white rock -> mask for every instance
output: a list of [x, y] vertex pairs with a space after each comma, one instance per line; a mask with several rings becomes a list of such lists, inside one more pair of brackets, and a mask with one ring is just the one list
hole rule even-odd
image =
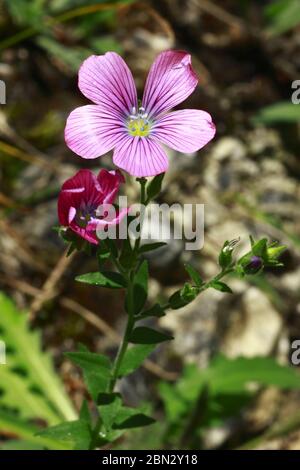
[[242, 304], [239, 309], [231, 313], [231, 326], [222, 343], [221, 350], [224, 354], [230, 357], [244, 356], [251, 357], [259, 355], [264, 356], [270, 354], [281, 331], [283, 322], [281, 317], [264, 294], [258, 288], [250, 287], [243, 297]]

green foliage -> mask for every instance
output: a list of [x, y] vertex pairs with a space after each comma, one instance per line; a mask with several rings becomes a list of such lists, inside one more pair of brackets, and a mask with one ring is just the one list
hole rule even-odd
[[148, 291], [148, 276], [149, 278], [148, 269], [148, 261], [144, 260], [137, 271], [134, 278], [133, 287], [133, 312], [136, 316], [142, 309], [147, 299]]
[[225, 283], [217, 280], [213, 280], [213, 281], [209, 283], [209, 286], [214, 289], [225, 293], [233, 293], [230, 287]]
[[152, 307], [146, 310], [145, 310], [139, 314], [139, 318], [156, 317], [163, 317], [166, 313], [164, 308], [159, 304], [154, 304]]
[[127, 237], [123, 242], [122, 248], [119, 260], [121, 264], [121, 266], [125, 269], [130, 269], [133, 265], [135, 260], [135, 256], [134, 251], [131, 245], [129, 236], [127, 236]]
[[189, 275], [191, 279], [194, 283], [196, 287], [200, 287], [203, 283], [203, 281], [200, 275], [196, 269], [191, 265], [187, 263], [186, 265], [185, 263], [185, 268]]
[[230, 241], [226, 240], [219, 255], [219, 264], [222, 269], [226, 269], [230, 267], [231, 266], [233, 262], [232, 258], [234, 250], [239, 241], [239, 239], [235, 239]]
[[38, 418], [43, 419], [50, 424], [56, 423], [63, 419], [70, 420], [76, 418], [76, 414], [71, 403], [66, 394], [60, 381], [55, 372], [49, 355], [41, 350], [41, 344], [39, 334], [29, 328], [27, 313], [18, 311], [12, 301], [0, 292], [0, 309], [1, 313], [0, 322], [1, 339], [5, 342], [7, 350], [7, 365], [0, 365], [0, 407], [13, 410], [22, 418]]
[[167, 243], [163, 242], [155, 242], [153, 243], [146, 243], [140, 247], [139, 251], [141, 254], [158, 249], [167, 245]]
[[111, 393], [109, 394], [104, 394], [100, 395], [98, 400], [100, 416], [102, 424], [100, 432], [101, 438], [108, 442], [111, 442], [121, 436], [125, 430], [134, 428], [148, 426], [156, 421], [143, 413], [143, 410], [134, 408], [129, 408], [123, 405], [121, 396], [117, 393]]
[[19, 449], [17, 450], [25, 449], [44, 449], [67, 450], [71, 447], [62, 443], [62, 442], [51, 437], [42, 436], [38, 436], [39, 428], [36, 426], [21, 418], [15, 413], [5, 410], [0, 409], [0, 431], [4, 431], [13, 435], [18, 436], [20, 440], [9, 441], [9, 443], [4, 443], [0, 445], [0, 449]]
[[174, 339], [171, 336], [161, 332], [148, 327], [142, 326], [138, 327], [136, 327], [132, 332], [129, 338], [129, 342], [136, 344], [151, 344], [151, 345], [160, 343], [169, 340]]
[[275, 35], [278, 35], [286, 32], [298, 25], [300, 22], [300, 15], [299, 0], [279, 0], [274, 2], [273, 2], [265, 8], [265, 15], [269, 22], [269, 32]]
[[[53, 0], [49, 1], [41, 0], [5, 0], [5, 5], [11, 17], [12, 24], [21, 25], [24, 29], [15, 33], [0, 43], [0, 49], [5, 49], [30, 38], [35, 38], [38, 45], [48, 52], [51, 57], [57, 62], [57, 58], [69, 71], [75, 71], [80, 62], [94, 51], [94, 53], [102, 54], [110, 50], [120, 51], [120, 45], [107, 32], [115, 23], [116, 10], [121, 2], [120, 0], [100, 0], [96, 2], [89, 0], [83, 3], [76, 0]], [[72, 21], [74, 22], [72, 30], [72, 42], [75, 37], [80, 45], [72, 43], [72, 47], [67, 47], [58, 41], [57, 37], [53, 34], [53, 26]], [[132, 0], [123, 0], [124, 5], [132, 2]], [[99, 37], [99, 27], [103, 33]], [[81, 46], [85, 41], [85, 46]]]
[[119, 419], [114, 426], [114, 429], [127, 429], [138, 428], [150, 425], [156, 422], [155, 421], [154, 419], [148, 416], [141, 413], [137, 413], [124, 419], [123, 421]]
[[74, 352], [66, 353], [66, 356], [81, 368], [83, 372], [84, 380], [93, 399], [97, 401], [98, 393], [106, 391], [110, 378], [111, 370], [111, 364], [109, 360], [106, 356], [86, 351], [80, 352]]
[[88, 450], [91, 442], [92, 437], [90, 424], [85, 420], [80, 419], [75, 421], [67, 422], [56, 425], [38, 433], [38, 436], [57, 440], [65, 444], [73, 450]]
[[254, 124], [265, 124], [288, 123], [296, 123], [300, 121], [300, 106], [287, 101], [288, 102], [279, 102], [266, 107], [262, 108], [257, 115], [253, 119]]
[[78, 46], [68, 47], [61, 44], [56, 40], [50, 36], [43, 35], [37, 39], [37, 43], [57, 62], [57, 61], [61, 62], [64, 66], [72, 72], [76, 73], [84, 60], [90, 55], [94, 52], [90, 49]]
[[212, 363], [212, 365], [206, 370], [204, 375], [211, 390], [215, 393], [236, 393], [245, 390], [246, 385], [252, 382], [256, 382], [263, 386], [272, 385], [282, 389], [300, 389], [300, 375], [296, 370], [290, 367], [279, 365], [274, 359], [267, 357], [262, 357], [248, 358], [242, 357], [231, 360], [219, 355]]
[[29, 2], [26, 0], [4, 0], [9, 12], [16, 22], [21, 25], [25, 25], [29, 24], [36, 27], [41, 27], [41, 22], [43, 18], [45, 6], [46, 6], [46, 0], [32, 0]]
[[156, 197], [161, 191], [163, 181], [165, 174], [166, 173], [161, 173], [153, 178], [150, 182], [147, 187], [147, 200], [150, 201]]
[[[273, 386], [283, 389], [300, 389], [300, 375], [293, 368], [279, 365], [274, 359], [265, 357], [229, 359], [223, 356], [217, 356], [206, 369], [201, 370], [195, 365], [186, 366], [181, 377], [176, 384], [170, 384], [163, 382], [159, 385], [160, 394], [164, 404], [168, 424], [165, 433], [165, 439], [177, 446], [185, 436], [186, 430], [192, 418], [196, 428], [193, 432], [194, 436], [199, 436], [205, 428], [219, 425], [226, 419], [240, 412], [249, 402], [255, 393], [255, 389], [251, 386], [251, 392], [248, 385], [253, 384], [260, 386]], [[191, 434], [188, 444], [196, 445]]]
[[118, 376], [121, 377], [129, 374], [136, 370], [144, 361], [148, 356], [155, 348], [157, 344], [137, 344], [128, 349], [125, 354], [123, 359], [122, 364], [119, 370]]
[[175, 310], [183, 307], [187, 305], [193, 301], [198, 296], [200, 292], [200, 288], [199, 287], [195, 287], [188, 283], [185, 283], [183, 288], [175, 292], [169, 299], [169, 304], [171, 308]]
[[76, 277], [75, 280], [79, 282], [88, 284], [98, 286], [114, 289], [125, 288], [126, 286], [126, 281], [122, 275], [116, 272], [96, 272], [92, 273], [88, 273]]

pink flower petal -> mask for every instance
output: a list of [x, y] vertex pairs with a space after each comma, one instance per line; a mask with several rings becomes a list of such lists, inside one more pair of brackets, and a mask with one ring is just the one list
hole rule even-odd
[[86, 228], [82, 228], [77, 225], [73, 224], [71, 224], [70, 227], [71, 230], [79, 236], [84, 239], [90, 243], [97, 245], [99, 242], [95, 232], [95, 229], [91, 229], [87, 226]]
[[103, 195], [103, 199], [102, 204], [111, 204], [113, 203], [118, 192], [120, 184], [125, 182], [125, 179], [121, 172], [117, 170], [109, 171], [102, 169], [99, 173], [97, 178], [101, 191]]
[[74, 207], [70, 207], [68, 217], [68, 224], [72, 224], [71, 223], [74, 219], [76, 215], [76, 211], [77, 212], [75, 208]]
[[118, 225], [128, 213], [129, 212], [129, 208], [124, 208], [120, 210], [116, 210], [113, 217], [110, 212], [109, 210], [108, 216], [103, 218], [104, 219], [98, 219], [97, 224], [97, 230], [102, 230], [108, 226]]
[[173, 51], [169, 50], [161, 53], [154, 62], [150, 70], [146, 83], [142, 102], [144, 107], [150, 116], [156, 116], [164, 112], [169, 110], [183, 101], [192, 93], [197, 85], [198, 80], [191, 66], [191, 56], [185, 52], [181, 51]]
[[123, 123], [120, 119], [105, 115], [99, 105], [86, 105], [75, 109], [70, 114], [67, 120], [65, 131], [65, 139], [66, 143], [70, 149], [83, 158], [90, 159], [96, 158], [112, 150], [116, 144], [123, 136], [126, 131]]
[[159, 144], [149, 138], [141, 137], [143, 138], [126, 136], [123, 140], [115, 149], [113, 159], [114, 164], [120, 168], [123, 169], [133, 176], [140, 177], [154, 176], [166, 171], [168, 167], [168, 160], [165, 152]]
[[104, 55], [99, 56], [93, 55], [86, 59], [81, 66], [79, 72], [79, 80], [78, 85], [82, 93], [93, 102], [101, 106], [101, 109], [114, 116], [123, 116], [131, 113], [133, 107], [137, 107], [137, 96], [136, 87], [131, 72], [122, 57], [114, 52], [108, 52]]
[[67, 227], [73, 221], [76, 214], [76, 209], [80, 207], [82, 201], [93, 200], [97, 202], [99, 198], [103, 199], [102, 194], [97, 187], [99, 184], [94, 174], [90, 170], [84, 169], [79, 171], [71, 178], [64, 182], [58, 198], [58, 215], [60, 224]]
[[157, 122], [153, 131], [153, 138], [180, 152], [187, 153], [191, 153], [200, 149], [204, 146], [214, 137], [216, 130], [211, 117], [207, 112], [199, 110], [187, 109], [169, 113], [157, 121]]

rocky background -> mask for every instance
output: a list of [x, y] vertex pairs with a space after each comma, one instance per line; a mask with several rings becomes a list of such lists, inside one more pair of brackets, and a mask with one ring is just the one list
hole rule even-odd
[[[111, 167], [110, 156], [88, 162], [71, 153], [64, 143], [63, 132], [66, 117], [73, 108], [85, 102], [76, 85], [76, 73], [81, 60], [92, 52], [99, 54], [112, 49], [122, 53], [133, 71], [140, 92], [153, 58], [162, 50], [176, 48], [190, 51], [200, 82], [196, 92], [182, 106], [206, 109], [213, 117], [218, 131], [215, 140], [198, 154], [183, 156], [169, 150], [170, 169], [166, 177], [160, 202], [197, 203], [205, 204], [205, 244], [200, 252], [184, 251], [182, 244], [176, 240], [151, 259], [151, 282], [150, 297], [163, 299], [187, 279], [183, 264], [187, 260], [200, 270], [204, 279], [217, 273], [216, 258], [224, 240], [241, 237], [241, 251], [248, 245], [248, 234], [280, 241], [288, 247], [283, 259], [284, 267], [247, 281], [232, 278], [229, 282], [235, 294], [230, 296], [210, 290], [185, 308], [171, 313], [161, 320], [161, 325], [174, 334], [175, 340], [151, 359], [151, 363], [121, 386], [131, 403], [152, 399], [153, 383], [161, 378], [172, 380], [181, 371], [183, 364], [191, 362], [205, 368], [217, 351], [231, 357], [275, 356], [283, 365], [289, 362], [292, 341], [300, 337], [300, 313], [299, 124], [283, 117], [265, 119], [261, 112], [262, 108], [278, 102], [290, 100], [292, 81], [300, 77], [299, 26], [277, 34], [269, 32], [265, 9], [271, 1], [150, 0], [143, 2], [97, 2], [110, 8], [52, 23], [48, 19], [60, 14], [60, 2], [53, 0], [40, 11], [33, 8], [38, 2], [15, 2], [0, 2], [0, 78], [7, 83], [7, 104], [0, 107], [0, 289], [9, 294], [19, 306], [30, 311], [33, 326], [42, 330], [44, 345], [54, 355], [58, 371], [78, 407], [85, 392], [79, 373], [62, 355], [63, 351], [75, 349], [79, 342], [86, 343], [91, 350], [113, 352], [125, 321], [121, 297], [107, 290], [84, 286], [74, 282], [74, 276], [95, 269], [93, 260], [81, 254], [65, 259], [65, 246], [52, 227], [57, 225], [56, 200], [62, 182], [83, 166], [98, 170], [100, 165]], [[300, 405], [300, 393], [269, 389], [260, 394], [251, 410], [227, 422], [206, 436], [206, 447], [214, 448], [238, 445], [245, 434], [263, 432], [283, 419], [293, 418]], [[292, 427], [282, 438], [270, 439], [259, 444], [263, 448], [300, 449], [300, 424]], [[75, 11], [82, 2], [61, 0], [64, 11]], [[131, 199], [138, 193], [134, 181], [127, 177]], [[33, 32], [22, 39], [17, 33], [31, 28]], [[41, 15], [45, 24], [42, 29], [37, 25]], [[25, 9], [25, 3], [32, 3], [32, 12]]]

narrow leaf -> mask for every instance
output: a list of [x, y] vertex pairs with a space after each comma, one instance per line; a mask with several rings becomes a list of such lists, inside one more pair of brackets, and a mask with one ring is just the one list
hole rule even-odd
[[147, 196], [149, 200], [151, 200], [157, 196], [160, 192], [161, 190], [162, 184], [165, 174], [166, 173], [161, 173], [153, 178], [149, 184], [147, 188]]
[[203, 283], [203, 281], [198, 271], [191, 265], [187, 263], [185, 264], [185, 268], [189, 275], [192, 281], [194, 282], [195, 286], [200, 287]]
[[123, 359], [122, 364], [119, 371], [119, 377], [127, 375], [131, 373], [139, 367], [153, 350], [155, 349], [156, 345], [154, 344], [138, 344], [128, 349]]
[[38, 433], [38, 436], [44, 437], [53, 438], [59, 441], [66, 442], [70, 444], [74, 450], [88, 450], [92, 438], [90, 426], [88, 424], [85, 420], [77, 420], [70, 422], [62, 423], [56, 426], [51, 427]]
[[223, 292], [229, 293], [233, 293], [230, 287], [226, 284], [220, 281], [213, 281], [210, 283], [210, 287], [215, 289], [216, 290]]
[[139, 318], [156, 317], [162, 317], [166, 314], [164, 310], [160, 304], [156, 304], [150, 308], [146, 310], [145, 310], [139, 314]]
[[155, 242], [153, 243], [146, 243], [140, 247], [140, 250], [139, 250], [141, 254], [149, 252], [163, 247], [167, 245], [167, 243], [163, 242]]
[[99, 393], [105, 391], [109, 382], [110, 378], [110, 371], [111, 365], [109, 359], [105, 356], [99, 354], [88, 352], [71, 352], [66, 354], [66, 356], [81, 368], [83, 372], [84, 380], [93, 399], [96, 401]]
[[137, 413], [139, 414], [134, 415], [119, 423], [115, 423], [113, 426], [113, 429], [128, 429], [140, 427], [144, 427], [152, 424], [156, 422], [155, 421], [154, 419], [148, 416], [141, 413]]
[[100, 286], [115, 289], [122, 288], [126, 288], [126, 281], [122, 275], [116, 272], [96, 272], [92, 273], [89, 273], [75, 277], [76, 281], [88, 284]]
[[173, 339], [173, 337], [164, 333], [161, 332], [148, 327], [136, 327], [133, 331], [131, 335], [129, 341], [135, 344], [156, 344], [169, 340]]

